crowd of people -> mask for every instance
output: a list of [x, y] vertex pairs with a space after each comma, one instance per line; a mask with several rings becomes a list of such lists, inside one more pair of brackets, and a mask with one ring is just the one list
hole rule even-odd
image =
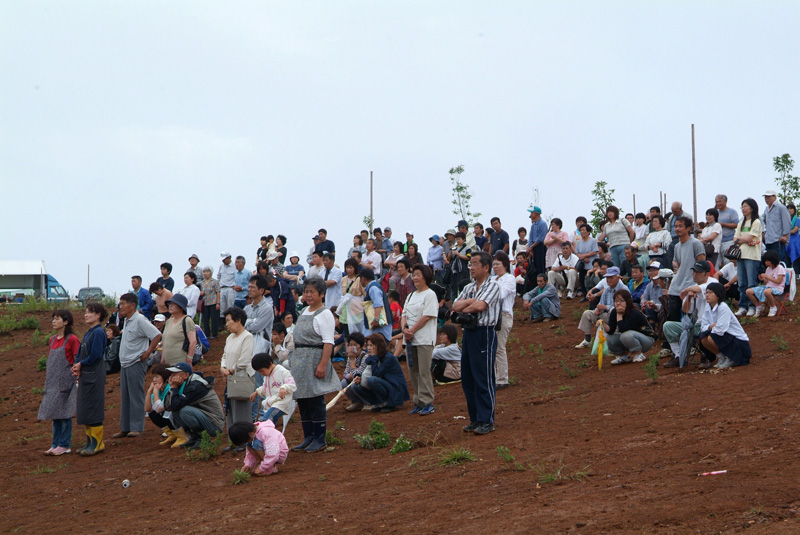
[[[750, 340], [737, 319], [745, 315], [775, 316], [788, 288], [793, 292], [800, 259], [800, 226], [794, 206], [777, 203], [775, 191], [767, 190], [762, 214], [752, 197], [741, 202], [741, 217], [720, 194], [698, 226], [676, 201], [666, 215], [656, 205], [648, 213], [622, 214], [616, 206], [607, 206], [603, 223], [596, 230], [581, 216], [569, 234], [556, 216], [547, 224], [538, 206], [529, 208], [530, 228], [520, 227], [513, 242], [497, 216], [488, 227], [460, 219], [453, 228], [431, 235], [425, 260], [411, 232], [402, 241], [393, 240], [391, 227], [360, 231], [344, 253], [319, 229], [306, 256], [287, 249], [286, 235], [262, 236], [251, 271], [245, 258], [223, 251], [216, 271], [193, 254], [183, 274], [183, 288], [176, 288], [170, 262], [161, 264], [161, 276], [146, 287], [138, 274], [110, 318], [100, 303], [88, 304], [84, 316], [88, 330], [80, 342], [74, 332], [74, 318], [68, 310], [55, 311], [40, 419], [53, 420], [53, 442], [46, 455], [69, 454], [73, 416], [86, 427], [87, 443], [78, 453], [87, 457], [103, 451], [105, 373], [120, 373], [120, 428], [113, 438], [141, 437], [147, 418], [162, 432], [164, 447], [197, 449], [204, 433], [214, 436], [227, 429], [232, 449], [247, 452], [244, 470], [257, 475], [271, 475], [287, 457], [288, 447], [279, 428], [298, 407], [303, 438], [293, 451], [317, 452], [326, 448], [327, 394], [341, 392], [350, 400], [347, 411], [395, 412], [411, 401], [409, 413], [423, 417], [435, 412], [436, 386], [461, 382], [469, 417], [463, 431], [483, 436], [494, 431], [496, 393], [509, 385], [508, 337], [514, 325], [514, 303], [518, 296], [532, 324], [561, 319], [561, 299], [578, 299], [586, 305], [577, 327], [582, 337], [576, 349], [589, 349], [595, 332], [603, 332], [614, 365], [643, 361], [661, 334], [665, 339], [659, 356], [669, 358], [664, 367], [683, 367], [692, 354], [700, 354], [699, 368], [742, 366], [751, 360]], [[200, 373], [194, 368], [223, 330], [226, 334], [218, 375]], [[221, 399], [214, 390], [215, 378], [226, 381]], [[333, 366], [343, 360], [342, 377]]]

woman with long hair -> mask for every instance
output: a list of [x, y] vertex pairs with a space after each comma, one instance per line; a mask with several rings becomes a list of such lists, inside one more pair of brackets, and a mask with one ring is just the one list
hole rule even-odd
[[652, 348], [654, 343], [653, 332], [646, 317], [633, 303], [631, 295], [627, 290], [618, 290], [614, 296], [614, 308], [610, 311], [607, 324], [598, 319], [598, 324], [602, 326], [606, 334], [609, 351], [619, 356], [610, 363], [616, 365], [631, 362], [642, 362], [646, 360], [644, 352]]
[[[761, 250], [762, 228], [757, 203], [753, 198], [748, 198], [743, 201], [741, 206], [742, 216], [734, 235], [734, 243], [739, 245], [741, 254], [738, 264], [738, 282], [740, 295], [739, 306], [736, 316], [742, 316], [748, 313], [748, 307], [751, 303], [747, 295], [747, 289], [756, 286], [758, 282], [758, 272], [761, 260]], [[753, 316], [755, 313], [755, 306], [750, 306]]]
[[514, 277], [510, 272], [510, 261], [508, 255], [502, 251], [498, 251], [494, 256], [492, 266], [494, 274], [493, 279], [500, 285], [501, 311], [501, 327], [497, 334], [497, 345], [495, 365], [496, 379], [496, 389], [502, 389], [508, 387], [508, 361], [506, 347], [507, 340], [513, 325], [513, 307], [516, 294], [516, 285]]

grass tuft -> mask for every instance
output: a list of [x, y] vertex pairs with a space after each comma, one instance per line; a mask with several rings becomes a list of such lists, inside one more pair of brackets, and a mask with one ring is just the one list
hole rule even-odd
[[469, 461], [476, 461], [476, 458], [471, 454], [470, 450], [462, 446], [457, 446], [440, 454], [440, 464], [443, 466], [457, 466]]
[[388, 432], [386, 432], [384, 424], [373, 419], [366, 435], [355, 434], [354, 438], [363, 449], [368, 449], [373, 450], [388, 447], [391, 443], [391, 438]]
[[232, 485], [238, 485], [245, 484], [249, 482], [251, 477], [251, 474], [243, 470], [238, 469], [233, 471], [232, 478]]

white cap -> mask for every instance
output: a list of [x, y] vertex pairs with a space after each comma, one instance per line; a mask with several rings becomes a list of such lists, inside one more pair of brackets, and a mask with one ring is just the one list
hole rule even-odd
[[765, 196], [777, 196], [777, 192], [774, 190], [770, 190], [772, 189], [768, 190], [762, 195]]
[[226, 258], [231, 257], [231, 254], [228, 252], [224, 251], [220, 253], [221, 260]]

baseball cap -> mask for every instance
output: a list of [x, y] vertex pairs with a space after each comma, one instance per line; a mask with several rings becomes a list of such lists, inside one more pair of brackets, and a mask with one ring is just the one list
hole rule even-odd
[[528, 209], [528, 212], [531, 213], [535, 212], [540, 214], [542, 213], [542, 209], [541, 208], [537, 206], [533, 206], [533, 207]]
[[267, 256], [267, 260], [270, 261], [275, 259], [279, 257], [278, 253], [274, 251], [270, 251]]
[[605, 277], [608, 278], [614, 276], [618, 276], [620, 275], [620, 271], [618, 267], [614, 266], [608, 268]]
[[166, 318], [164, 314], [160, 314], [156, 314], [152, 321], [160, 321], [165, 322], [166, 320]]
[[656, 261], [653, 261], [648, 267], [648, 269], [660, 269], [661, 267], [661, 266], [660, 262]]
[[772, 189], [765, 191], [766, 192], [762, 195], [765, 196], [776, 196], [777, 194], [778, 193], [774, 190], [770, 190]]
[[459, 220], [457, 224], [457, 227], [465, 226], [469, 226], [468, 225], [467, 221], [462, 219], [463, 220]]
[[221, 260], [226, 258], [231, 257], [231, 253], [224, 251], [220, 253]]
[[384, 232], [392, 232], [392, 231], [391, 227], [388, 227], [388, 226], [384, 228]]
[[192, 366], [187, 362], [179, 362], [166, 370], [173, 373], [180, 372], [186, 372], [191, 374], [193, 371]]
[[707, 261], [703, 260], [699, 260], [701, 261], [696, 261], [692, 267], [691, 270], [698, 272], [710, 272], [710, 265]]

